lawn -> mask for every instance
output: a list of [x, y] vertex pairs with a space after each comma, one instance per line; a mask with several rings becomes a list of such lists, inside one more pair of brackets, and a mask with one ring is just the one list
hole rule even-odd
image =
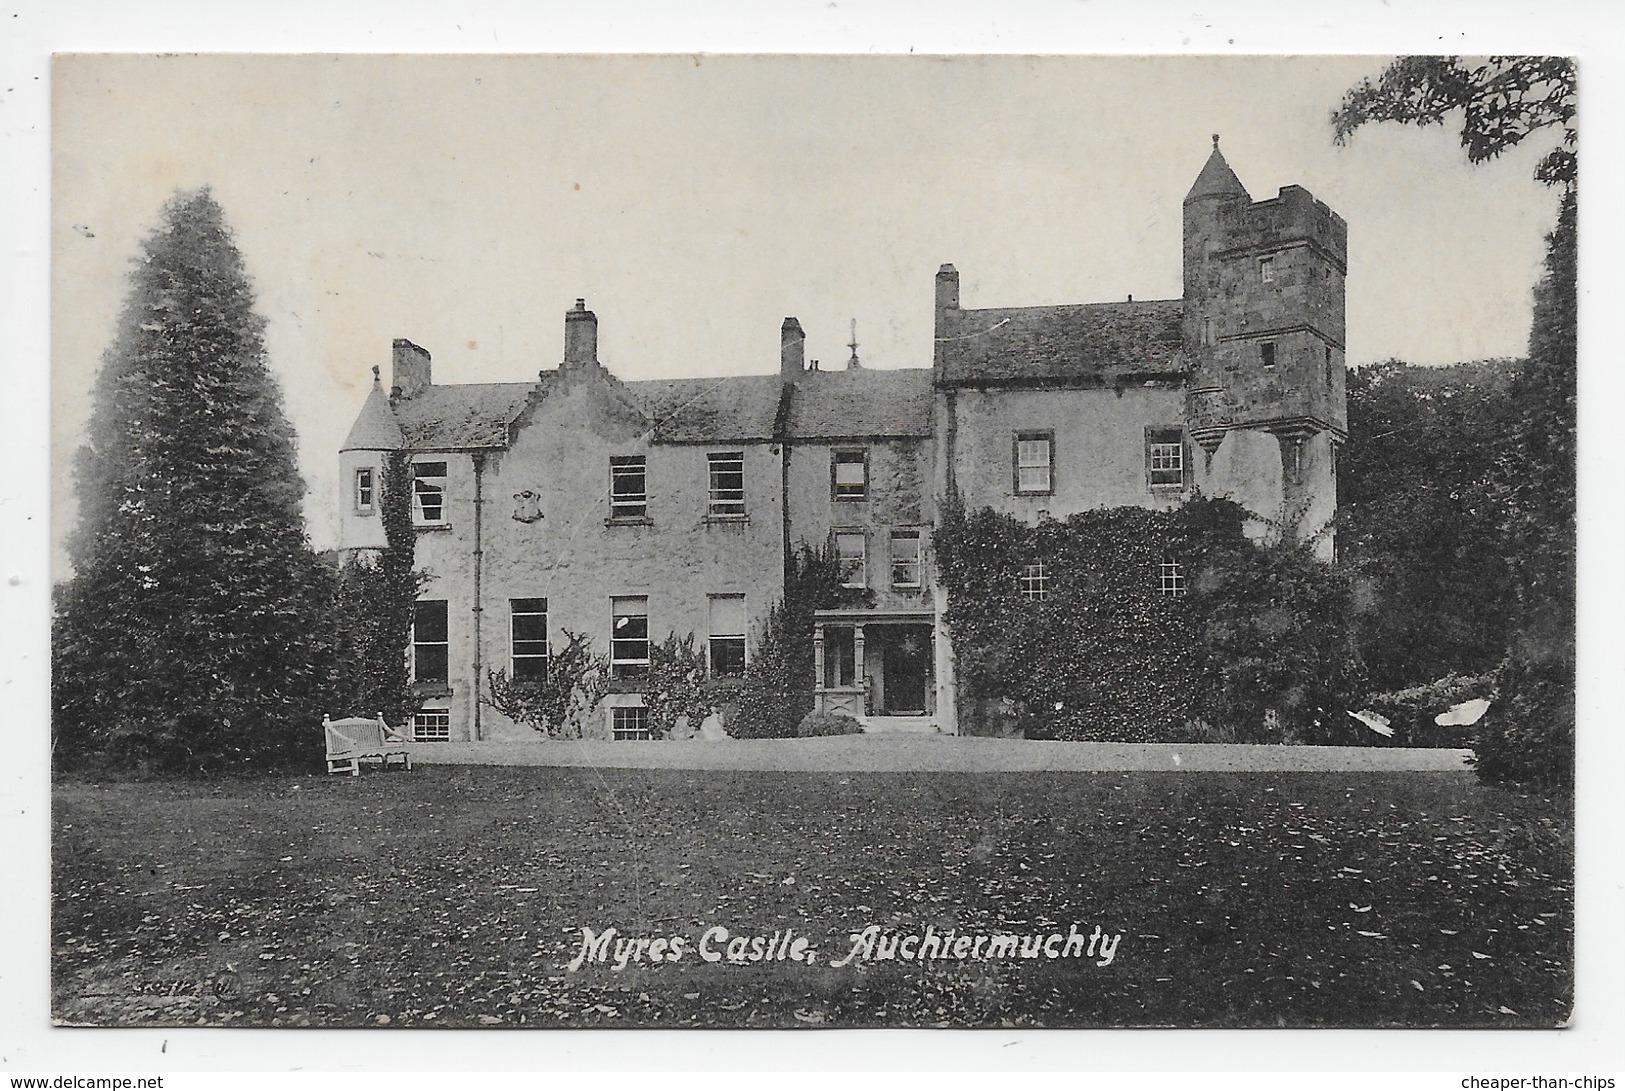
[[[1570, 1011], [1573, 966], [1572, 809], [1559, 801], [1481, 786], [1459, 773], [795, 773], [434, 766], [353, 778], [286, 777], [236, 781], [57, 782], [54, 793], [53, 1013], [59, 1022], [106, 1025], [517, 1026], [1554, 1026]], [[1111, 957], [1019, 957], [839, 962], [870, 924], [882, 935], [1071, 935], [1120, 936]], [[807, 937], [816, 961], [704, 962], [696, 943], [716, 925], [735, 935]], [[684, 937], [678, 958], [568, 968], [586, 929], [613, 928], [619, 938]]]

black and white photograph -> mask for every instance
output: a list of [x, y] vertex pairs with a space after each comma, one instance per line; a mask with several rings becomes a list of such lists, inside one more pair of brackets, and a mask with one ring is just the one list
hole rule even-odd
[[49, 1002], [51, 1033], [366, 1028], [365, 1043], [428, 1030], [480, 1031], [471, 1045], [584, 1030], [1576, 1030], [1577, 471], [1580, 121], [1591, 71], [1571, 53], [1063, 54], [59, 51], [50, 61]]

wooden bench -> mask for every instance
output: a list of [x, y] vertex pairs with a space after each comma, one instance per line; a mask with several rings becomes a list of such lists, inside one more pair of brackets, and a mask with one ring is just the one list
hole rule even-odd
[[333, 720], [324, 715], [323, 726], [325, 735], [327, 769], [329, 773], [347, 772], [352, 776], [359, 776], [361, 761], [378, 761], [386, 768], [392, 759], [398, 759], [409, 772], [411, 768], [410, 739], [407, 734], [388, 727], [380, 713], [377, 718], [356, 717]]

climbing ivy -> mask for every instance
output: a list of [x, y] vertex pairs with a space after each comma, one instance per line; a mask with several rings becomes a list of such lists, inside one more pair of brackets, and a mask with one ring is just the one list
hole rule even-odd
[[386, 454], [381, 477], [380, 513], [387, 545], [374, 555], [356, 551], [339, 568], [334, 615], [336, 650], [328, 711], [335, 716], [382, 714], [390, 724], [402, 724], [420, 706], [409, 685], [408, 655], [415, 603], [424, 578], [414, 568], [416, 532], [412, 524], [409, 459], [399, 451]]
[[[1243, 532], [1247, 512], [1230, 501], [1197, 499], [1169, 512], [1129, 508], [1094, 510], [1032, 526], [986, 508], [971, 512], [948, 504], [935, 538], [937, 573], [949, 592], [946, 621], [957, 654], [962, 731], [997, 731], [994, 721], [1007, 717], [1031, 739], [1147, 741], [1188, 737], [1193, 724], [1222, 723], [1242, 741], [1299, 741], [1330, 730], [1326, 709], [1350, 681], [1345, 620], [1347, 593], [1342, 579], [1299, 546], [1256, 547]], [[1161, 586], [1165, 563], [1177, 564], [1184, 587], [1172, 594]], [[1024, 584], [1023, 570], [1042, 565], [1042, 584], [1033, 570]]]

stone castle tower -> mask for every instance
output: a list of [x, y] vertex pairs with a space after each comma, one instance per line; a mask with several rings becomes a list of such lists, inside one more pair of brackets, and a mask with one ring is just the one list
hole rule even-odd
[[1187, 399], [1187, 431], [1208, 459], [1205, 492], [1236, 498], [1263, 519], [1261, 533], [1288, 533], [1313, 542], [1324, 557], [1332, 555], [1331, 520], [1336, 508], [1336, 448], [1347, 435], [1345, 379], [1345, 279], [1347, 263], [1347, 227], [1344, 220], [1300, 186], [1287, 186], [1273, 199], [1254, 202], [1220, 153], [1216, 135], [1212, 154], [1185, 199], [1183, 211], [1183, 342], [1191, 367]]

